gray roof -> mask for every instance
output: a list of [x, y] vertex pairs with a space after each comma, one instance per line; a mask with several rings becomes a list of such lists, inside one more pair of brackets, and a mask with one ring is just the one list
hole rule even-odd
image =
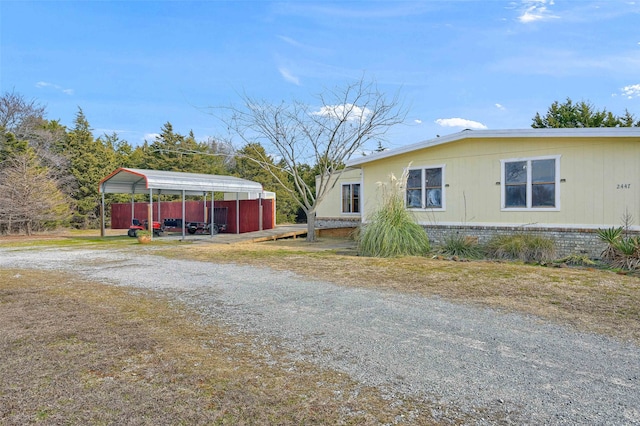
[[346, 163], [347, 167], [356, 167], [366, 163], [426, 148], [466, 139], [479, 138], [547, 138], [554, 137], [558, 138], [579, 137], [601, 137], [614, 138], [625, 137], [640, 138], [640, 127], [619, 127], [615, 128], [607, 127], [602, 128], [542, 128], [490, 130], [471, 130], [467, 129], [460, 132], [404, 146], [399, 148], [381, 152], [353, 159]]
[[151, 188], [157, 193], [168, 194], [182, 194], [183, 189], [187, 195], [202, 195], [207, 192], [232, 192], [249, 193], [262, 192], [263, 188], [260, 183], [231, 176], [200, 174], [164, 171], [124, 168], [119, 168], [101, 180], [99, 190], [103, 193], [117, 193], [148, 194]]

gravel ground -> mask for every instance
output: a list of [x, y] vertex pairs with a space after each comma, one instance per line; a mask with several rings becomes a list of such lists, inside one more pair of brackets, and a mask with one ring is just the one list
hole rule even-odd
[[597, 335], [577, 333], [568, 328], [544, 323], [535, 318], [449, 303], [438, 299], [338, 286], [264, 268], [163, 259], [150, 254], [134, 257], [126, 251], [0, 249], [0, 267], [33, 268], [74, 272], [101, 282], [162, 291], [195, 308], [204, 318], [226, 323], [241, 331], [253, 333], [266, 340], [275, 339], [295, 357], [344, 372], [363, 384], [377, 386], [390, 395], [401, 393], [424, 398], [458, 408], [479, 420], [482, 410], [496, 414], [508, 422], [519, 424], [559, 424], [640, 425], [640, 347]]

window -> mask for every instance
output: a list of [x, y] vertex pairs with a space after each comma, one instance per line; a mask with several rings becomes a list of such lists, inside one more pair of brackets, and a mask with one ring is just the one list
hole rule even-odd
[[342, 213], [359, 213], [360, 211], [359, 203], [360, 197], [360, 184], [342, 184]]
[[555, 209], [559, 208], [558, 187], [559, 165], [559, 156], [532, 159], [502, 160], [503, 180], [503, 208], [508, 209]]
[[406, 204], [407, 208], [444, 209], [443, 188], [443, 182], [444, 166], [436, 167], [420, 169], [413, 169], [409, 170], [407, 179], [406, 200]]

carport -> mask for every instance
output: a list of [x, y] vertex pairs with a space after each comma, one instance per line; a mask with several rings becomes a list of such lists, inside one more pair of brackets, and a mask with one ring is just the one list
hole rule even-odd
[[[100, 181], [99, 188], [101, 195], [101, 236], [105, 236], [105, 193], [127, 193], [132, 195], [131, 203], [134, 203], [133, 195], [138, 194], [149, 194], [148, 221], [149, 225], [153, 224], [153, 213], [154, 195], [181, 195], [182, 203], [183, 219], [185, 215], [185, 196], [201, 196], [206, 198], [210, 192], [212, 203], [214, 199], [214, 192], [236, 193], [236, 203], [239, 203], [239, 194], [243, 193], [252, 194], [257, 194], [261, 201], [263, 189], [260, 183], [231, 176], [214, 175], [127, 168], [119, 168]], [[182, 236], [184, 240], [186, 234], [185, 221], [182, 220]], [[213, 236], [214, 222], [214, 215], [211, 213], [211, 235]], [[236, 223], [239, 223], [239, 209], [236, 209]]]

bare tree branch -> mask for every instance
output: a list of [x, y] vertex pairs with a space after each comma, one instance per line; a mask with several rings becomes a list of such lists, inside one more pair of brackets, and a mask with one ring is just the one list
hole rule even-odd
[[[310, 106], [298, 101], [275, 104], [244, 95], [241, 106], [226, 107], [227, 116], [222, 118], [235, 139], [243, 144], [258, 143], [277, 158], [292, 182], [282, 182], [281, 177], [271, 173], [283, 187], [295, 194], [297, 201], [305, 212], [308, 220], [308, 240], [315, 240], [315, 211], [330, 189], [335, 185], [337, 180], [331, 178], [341, 174], [346, 161], [369, 141], [382, 139], [390, 127], [403, 121], [406, 114], [402, 109], [397, 95], [389, 100], [380, 92], [374, 82], [367, 82], [362, 78], [356, 82], [324, 92], [318, 96], [320, 107], [312, 110]], [[303, 165], [312, 165], [318, 174], [318, 183], [315, 188], [305, 181], [302, 171]], [[272, 163], [260, 158], [249, 158], [269, 171], [275, 170]]]

